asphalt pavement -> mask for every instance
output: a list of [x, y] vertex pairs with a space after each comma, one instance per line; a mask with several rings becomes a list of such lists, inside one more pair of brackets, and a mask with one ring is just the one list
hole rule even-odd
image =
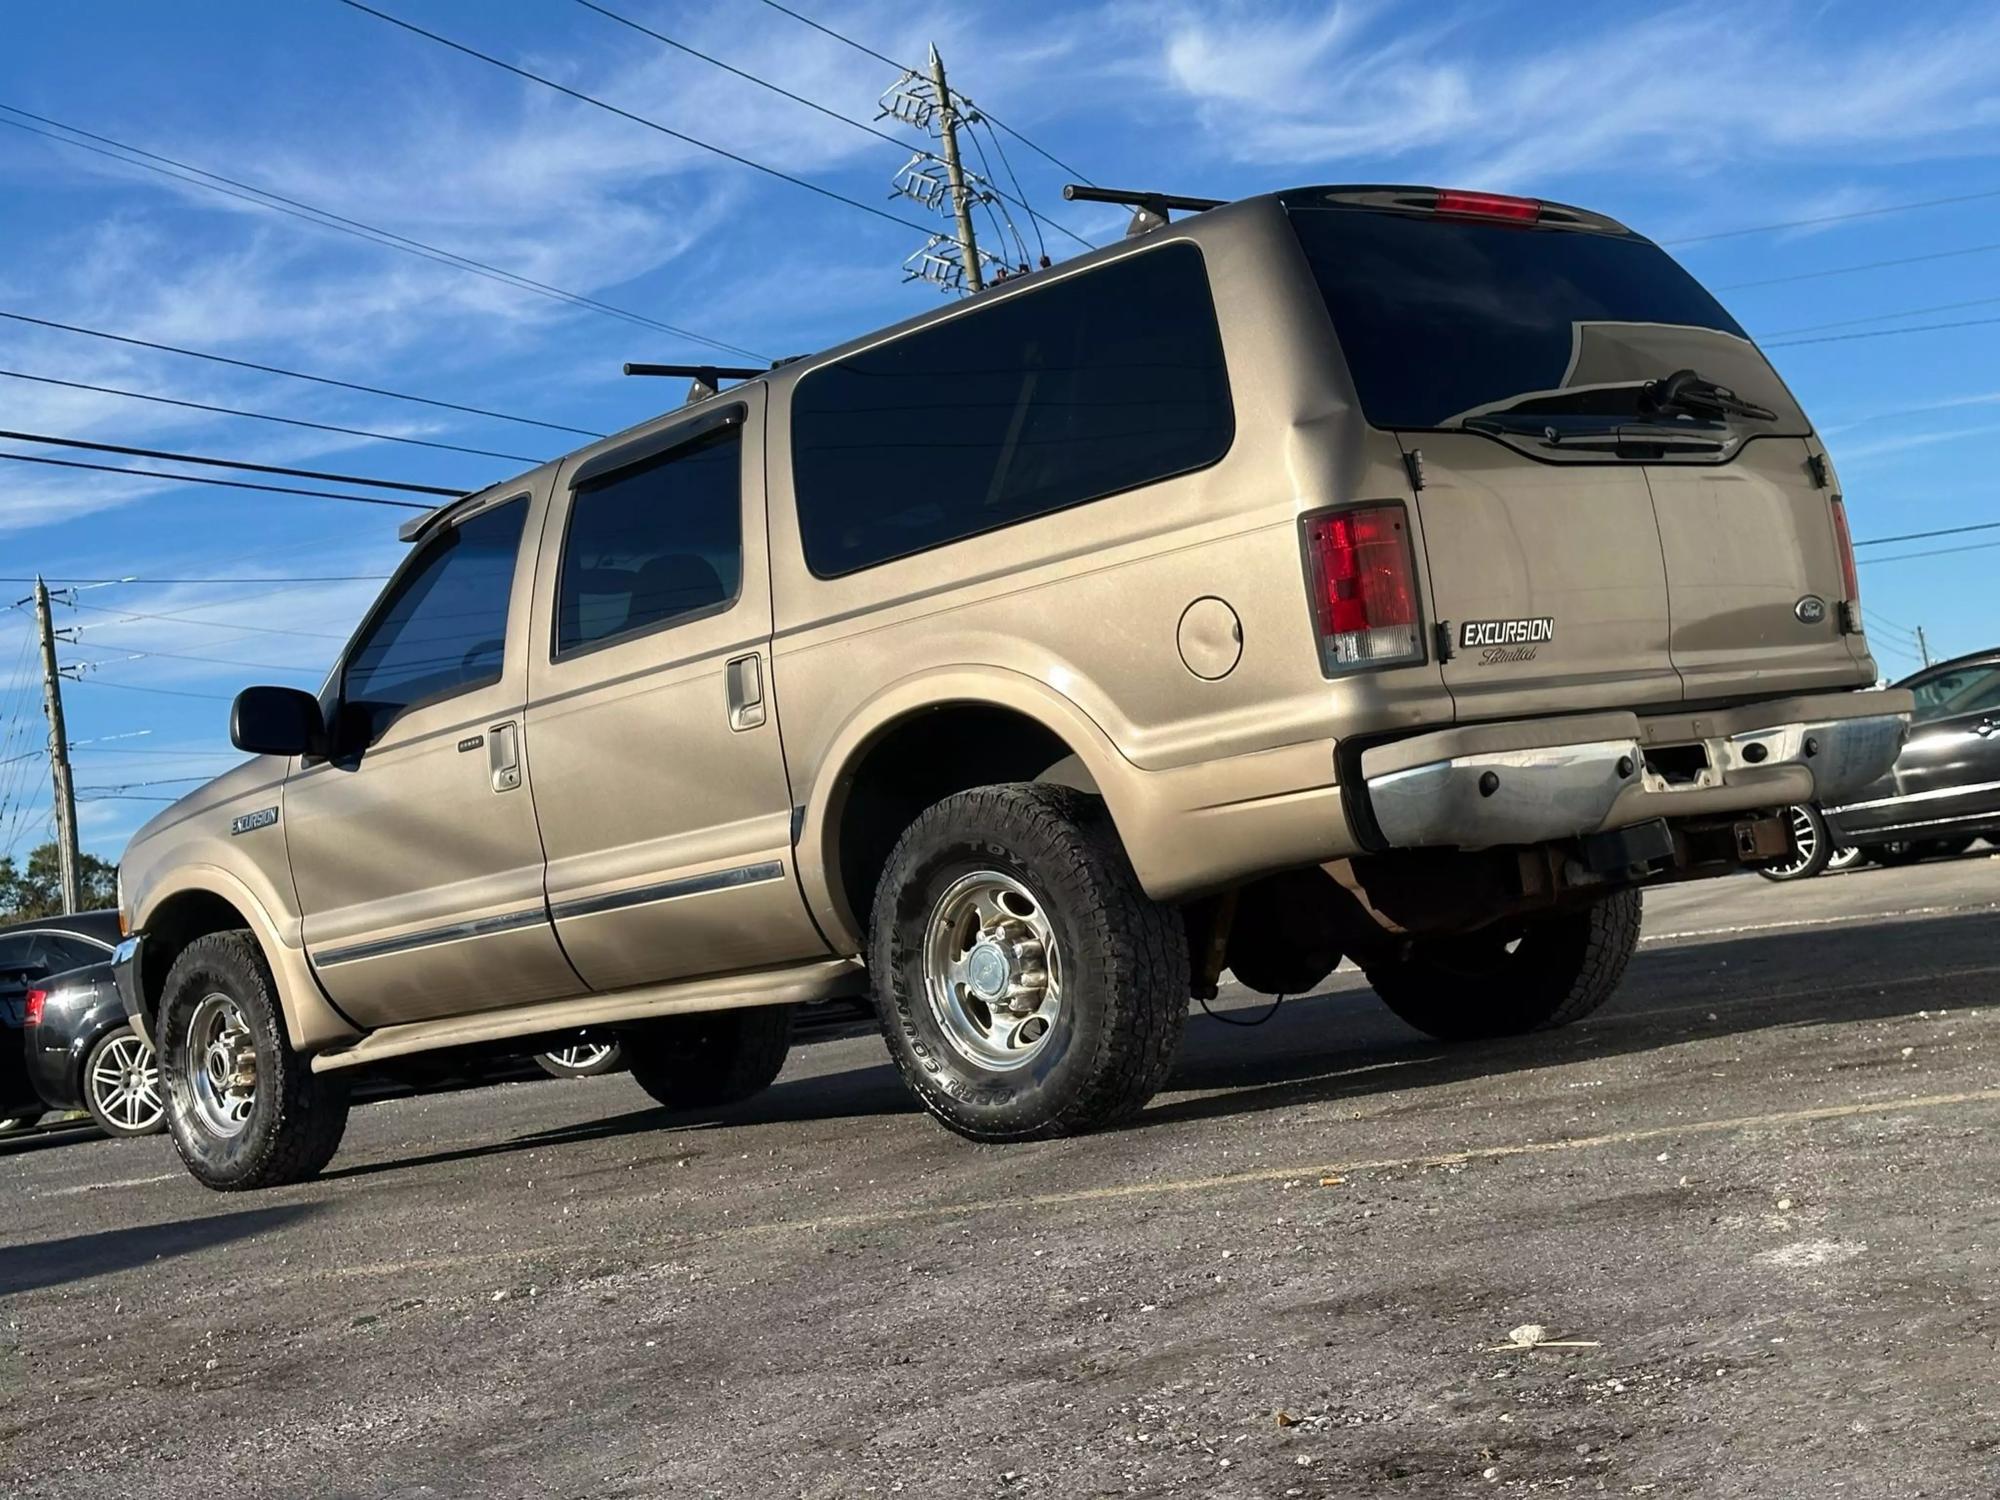
[[[2000, 1495], [2000, 856], [1775, 885], [1748, 877], [1653, 893], [1644, 945], [1622, 992], [1594, 1019], [1559, 1034], [1446, 1050], [1399, 1025], [1351, 973], [1253, 1027], [1194, 1014], [1174, 1081], [1133, 1129], [1077, 1140], [988, 1149], [958, 1141], [914, 1112], [872, 1035], [798, 1048], [777, 1087], [713, 1120], [660, 1112], [626, 1077], [520, 1083], [367, 1104], [322, 1180], [253, 1196], [213, 1196], [182, 1174], [166, 1141], [107, 1142], [70, 1129], [0, 1144], [0, 1494], [37, 1497], [398, 1496], [1459, 1496], [1482, 1493], [1936, 1497]], [[1228, 1020], [1256, 1020], [1261, 1001], [1225, 991]]]

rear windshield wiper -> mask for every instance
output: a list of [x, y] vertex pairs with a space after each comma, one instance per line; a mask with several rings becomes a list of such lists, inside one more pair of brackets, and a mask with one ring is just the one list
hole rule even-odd
[[1545, 448], [1582, 452], [1609, 452], [1642, 458], [1669, 453], [1715, 453], [1725, 449], [1728, 431], [1706, 424], [1694, 425], [1671, 421], [1662, 423], [1611, 416], [1594, 422], [1570, 417], [1554, 420], [1544, 416], [1501, 412], [1468, 417], [1461, 424], [1465, 429], [1506, 437], [1529, 438]]
[[1774, 421], [1778, 415], [1772, 410], [1743, 399], [1732, 389], [1701, 377], [1692, 368], [1683, 368], [1661, 379], [1648, 383], [1641, 392], [1641, 408], [1657, 412], [1681, 412], [1704, 417], [1737, 416], [1764, 421]]

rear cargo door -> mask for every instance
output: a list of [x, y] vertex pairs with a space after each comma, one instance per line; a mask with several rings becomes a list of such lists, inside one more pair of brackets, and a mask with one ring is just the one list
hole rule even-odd
[[1862, 638], [1843, 629], [1844, 574], [1829, 490], [1816, 483], [1810, 445], [1797, 437], [1768, 437], [1749, 441], [1725, 463], [1658, 463], [1647, 468], [1665, 558], [1672, 628], [1671, 653], [1691, 701], [1781, 689], [1787, 692], [1854, 685]]
[[1669, 652], [1670, 613], [1667, 580], [1651, 494], [1640, 465], [1538, 462], [1483, 434], [1438, 432], [1405, 438], [1406, 447], [1421, 454], [1422, 487], [1417, 496], [1429, 569], [1432, 612], [1450, 649], [1442, 670], [1462, 720], [1678, 701], [1682, 688]]
[[1462, 720], [1852, 685], [1858, 659], [1841, 633], [1842, 568], [1829, 488], [1819, 488], [1809, 458], [1810, 426], [1787, 389], [1731, 315], [1659, 247], [1601, 216], [1531, 200], [1425, 189], [1303, 189], [1285, 201], [1368, 425], [1397, 435], [1410, 462], [1429, 574], [1429, 609], [1448, 653], [1442, 671]]

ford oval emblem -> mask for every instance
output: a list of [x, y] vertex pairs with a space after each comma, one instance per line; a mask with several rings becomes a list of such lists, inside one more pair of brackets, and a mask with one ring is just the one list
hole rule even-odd
[[1822, 622], [1826, 616], [1826, 605], [1824, 600], [1818, 596], [1809, 594], [1799, 599], [1794, 606], [1795, 617], [1803, 624], [1812, 625]]

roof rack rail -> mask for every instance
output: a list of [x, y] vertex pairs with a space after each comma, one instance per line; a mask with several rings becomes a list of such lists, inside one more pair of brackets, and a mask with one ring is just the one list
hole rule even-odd
[[1110, 203], [1133, 207], [1135, 212], [1125, 231], [1127, 237], [1143, 234], [1167, 225], [1172, 211], [1198, 213], [1222, 206], [1227, 200], [1193, 197], [1144, 191], [1111, 189], [1071, 183], [1064, 187], [1063, 196], [1066, 201]]
[[689, 377], [691, 382], [684, 404], [691, 404], [717, 395], [721, 380], [749, 380], [767, 372], [763, 367], [731, 367], [702, 364], [669, 364], [624, 362], [623, 373], [627, 376], [646, 376]]

